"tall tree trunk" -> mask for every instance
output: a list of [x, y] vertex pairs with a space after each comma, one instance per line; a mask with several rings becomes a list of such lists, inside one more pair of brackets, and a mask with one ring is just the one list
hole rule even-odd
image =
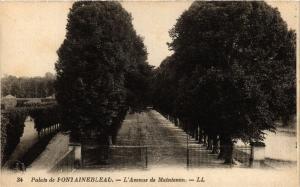
[[213, 135], [213, 148], [212, 152], [213, 154], [217, 154], [218, 152], [219, 147], [218, 144], [218, 139], [217, 135]]
[[191, 134], [192, 138], [195, 138], [195, 127], [193, 125], [191, 129]]
[[195, 131], [194, 129], [195, 135], [195, 140], [198, 140], [199, 136], [198, 138], [198, 131], [199, 133], [198, 129], [199, 131], [198, 126], [197, 124]]
[[225, 136], [224, 139], [224, 147], [225, 145], [224, 154], [224, 159], [225, 159], [224, 163], [227, 164], [231, 164], [235, 163], [233, 161], [233, 144], [232, 140], [230, 136]]
[[191, 125], [192, 124], [188, 124], [189, 134], [192, 138], [194, 138], [193, 135], [194, 137], [193, 128]]
[[201, 128], [199, 131], [199, 141], [197, 142], [202, 143], [203, 143], [203, 133]]
[[207, 144], [207, 136], [204, 132], [204, 134], [203, 138], [204, 136], [203, 140], [204, 138], [203, 145], [206, 146]]
[[109, 151], [109, 147], [110, 139], [108, 135], [104, 133], [102, 135], [101, 134], [99, 138], [98, 136], [99, 147], [101, 155], [98, 156], [100, 156], [102, 161], [106, 162], [108, 160], [109, 156], [108, 151]]
[[288, 126], [289, 124], [289, 119], [290, 121], [289, 116], [283, 116], [282, 119], [282, 125], [284, 126]]
[[212, 150], [212, 139], [211, 135], [208, 135], [207, 146], [207, 150]]
[[220, 151], [218, 157], [218, 159], [224, 159], [224, 150], [225, 152], [224, 148], [225, 150], [224, 143], [224, 135], [220, 135], [219, 139], [220, 143]]

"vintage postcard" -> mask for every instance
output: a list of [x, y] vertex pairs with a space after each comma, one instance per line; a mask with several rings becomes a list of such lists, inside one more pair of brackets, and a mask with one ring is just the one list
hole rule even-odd
[[161, 186], [264, 187], [268, 186], [299, 187], [299, 147], [298, 106], [299, 28], [300, 3], [296, 1], [0, 1], [1, 114], [1, 187], [24, 186]]

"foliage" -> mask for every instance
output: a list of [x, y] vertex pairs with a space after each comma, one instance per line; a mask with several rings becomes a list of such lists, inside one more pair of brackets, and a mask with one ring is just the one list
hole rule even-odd
[[175, 99], [178, 93], [177, 90], [177, 78], [175, 70], [176, 67], [175, 64], [176, 63], [173, 56], [170, 56], [165, 59], [157, 69], [155, 69], [153, 79], [152, 96], [153, 100], [152, 102], [156, 108], [160, 110], [160, 112], [174, 116], [175, 110]]
[[1, 95], [4, 96], [9, 95], [9, 94], [17, 97], [18, 98], [42, 98], [50, 96], [54, 94], [54, 83], [55, 77], [54, 75], [50, 73], [46, 73], [44, 77], [18, 77], [20, 78], [11, 75], [1, 78], [1, 91], [2, 89]]
[[35, 127], [36, 130], [39, 131], [43, 129], [51, 126], [57, 124], [61, 123], [61, 112], [59, 106], [55, 105], [47, 105], [49, 106], [37, 107], [31, 107], [30, 112], [29, 110], [29, 115], [34, 119]]
[[24, 129], [24, 123], [27, 116], [31, 116], [34, 120], [35, 124], [35, 130], [39, 131], [44, 128], [46, 128], [58, 123], [60, 123], [60, 111], [58, 106], [41, 106], [29, 107], [15, 108], [7, 110], [2, 110], [1, 113], [1, 165], [3, 165], [20, 141], [21, 136], [22, 137]]
[[[188, 10], [184, 12], [170, 31], [170, 35], [173, 40], [169, 45], [170, 49], [174, 51], [173, 60], [167, 66], [163, 63], [157, 71], [156, 89], [161, 90], [155, 93], [161, 96], [158, 107], [173, 104], [165, 111], [189, 123], [198, 124], [209, 134], [219, 135], [227, 144], [232, 145], [232, 139], [241, 139], [245, 141], [263, 141], [264, 130], [275, 130], [274, 121], [280, 118], [287, 117], [295, 113], [295, 75], [296, 60], [295, 45], [295, 32], [288, 29], [286, 24], [282, 19], [278, 10], [270, 7], [264, 2], [194, 2]], [[166, 72], [170, 75], [176, 75], [168, 79], [159, 77], [162, 72]], [[174, 91], [161, 86], [168, 84], [176, 85]]]
[[14, 148], [16, 147], [20, 140], [21, 135], [22, 137], [24, 127], [24, 123], [26, 116], [19, 112], [15, 112], [5, 113], [1, 112], [1, 166], [7, 160], [9, 155], [13, 152]]
[[[137, 103], [141, 103], [141, 97], [135, 97], [145, 90], [147, 81], [145, 76], [149, 69], [146, 63], [147, 53], [142, 41], [133, 28], [131, 21], [131, 17], [121, 6], [119, 2], [75, 2], [72, 7], [68, 16], [68, 20], [66, 37], [58, 52], [59, 59], [56, 64], [57, 80], [55, 85], [56, 89], [56, 97], [64, 115], [62, 121], [67, 128], [72, 130], [73, 136], [80, 137], [97, 137], [103, 135], [107, 135], [111, 128], [120, 117], [120, 111], [129, 106], [136, 107]], [[139, 84], [140, 88], [133, 84]]]

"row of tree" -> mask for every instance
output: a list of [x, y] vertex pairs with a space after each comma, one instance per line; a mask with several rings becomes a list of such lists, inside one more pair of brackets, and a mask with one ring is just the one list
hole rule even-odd
[[181, 16], [174, 27], [170, 31], [170, 35], [173, 40], [169, 45], [170, 49], [174, 51], [173, 55], [165, 59], [155, 71], [153, 90], [153, 104], [161, 112], [169, 115], [183, 123], [185, 130], [194, 133], [199, 127], [208, 137], [209, 141], [214, 140], [214, 146], [220, 140], [220, 158], [224, 158], [226, 163], [232, 163], [232, 154], [234, 141], [240, 139], [246, 142], [258, 142], [264, 140], [264, 130], [275, 130], [274, 121], [280, 118], [288, 120], [290, 115], [295, 114], [296, 76], [296, 36], [294, 31], [288, 30], [286, 22], [282, 19], [278, 10], [269, 6], [264, 2], [194, 2]]
[[101, 143], [108, 144], [108, 136], [113, 136], [124, 118], [129, 107], [133, 110], [139, 110], [146, 105], [149, 99], [145, 96], [147, 91], [152, 70], [152, 67], [147, 64], [147, 53], [141, 37], [137, 35], [133, 27], [131, 15], [117, 2], [75, 2], [69, 12], [66, 37], [58, 51], [59, 60], [56, 64], [57, 80], [55, 85], [57, 101], [62, 109], [63, 117], [62, 122], [64, 127], [72, 131], [71, 135], [76, 141], [86, 138], [95, 138]]
[[10, 75], [2, 77], [1, 80], [1, 96], [12, 95], [19, 98], [42, 98], [50, 96], [54, 94], [54, 86], [55, 76], [51, 73], [46, 73], [44, 77], [18, 77]]

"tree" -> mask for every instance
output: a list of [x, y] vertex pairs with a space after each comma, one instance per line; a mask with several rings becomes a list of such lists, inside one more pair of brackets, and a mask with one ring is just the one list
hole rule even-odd
[[34, 98], [36, 97], [41, 98], [53, 95], [54, 93], [54, 83], [55, 77], [54, 75], [50, 73], [46, 73], [44, 77], [18, 77], [9, 75], [2, 78], [1, 79], [2, 96], [5, 96], [10, 94], [20, 98]]
[[176, 96], [176, 108], [182, 116], [191, 120], [196, 120], [200, 121], [205, 130], [219, 136], [224, 149], [221, 150], [227, 163], [232, 163], [233, 140], [240, 139], [246, 142], [263, 141], [264, 130], [275, 130], [274, 121], [284, 116], [288, 116], [295, 113], [295, 35], [294, 31], [288, 30], [287, 25], [282, 19], [277, 9], [269, 6], [264, 2], [194, 2], [188, 10], [184, 12], [170, 32], [173, 42], [168, 45], [174, 52], [178, 74], [179, 90], [180, 96]]
[[107, 144], [107, 138], [115, 127], [119, 125], [126, 113], [128, 106], [128, 93], [131, 89], [127, 80], [131, 70], [139, 74], [138, 67], [144, 66], [146, 58], [146, 50], [142, 42], [136, 34], [131, 21], [131, 16], [122, 7], [119, 2], [75, 2], [72, 7], [68, 16], [68, 20], [66, 37], [58, 52], [59, 59], [56, 65], [57, 77], [56, 86], [56, 97], [58, 102], [61, 106], [64, 114], [63, 119], [63, 124], [66, 129], [72, 130], [72, 137], [83, 138], [99, 138], [100, 142]]
[[147, 52], [143, 42], [143, 38], [134, 36], [132, 48], [132, 57], [125, 69], [125, 85], [127, 92], [127, 101], [128, 105], [132, 110], [132, 112], [136, 111], [138, 112], [144, 110], [146, 106], [151, 103], [150, 98], [151, 97], [149, 93], [150, 91], [150, 83], [153, 71], [153, 66], [151, 66], [147, 63]]
[[170, 56], [165, 59], [155, 71], [153, 79], [153, 95], [152, 93], [153, 100], [152, 102], [157, 109], [164, 114], [168, 114], [172, 116], [176, 116], [174, 115], [175, 109], [174, 111], [175, 107], [174, 103], [176, 94], [176, 81], [175, 77], [174, 70], [172, 67], [174, 60], [172, 56]]

